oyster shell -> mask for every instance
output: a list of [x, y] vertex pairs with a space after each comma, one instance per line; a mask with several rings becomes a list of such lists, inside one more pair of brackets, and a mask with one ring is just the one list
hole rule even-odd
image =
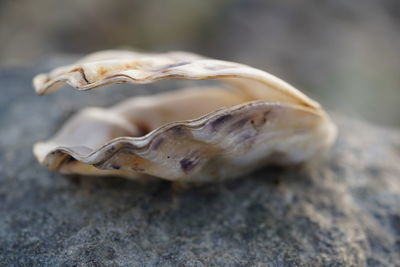
[[52, 139], [34, 144], [34, 153], [39, 162], [49, 168], [66, 174], [113, 175], [135, 178], [146, 174], [170, 180], [191, 181], [208, 181], [239, 176], [267, 163], [292, 164], [300, 163], [318, 155], [332, 144], [336, 136], [336, 127], [320, 105], [287, 83], [268, 73], [242, 64], [206, 58], [191, 53], [175, 52], [160, 54], [146, 54], [127, 51], [103, 51], [87, 56], [75, 64], [58, 68], [47, 74], [41, 74], [35, 77], [33, 83], [37, 93], [41, 95], [54, 92], [66, 84], [80, 90], [88, 90], [114, 83], [146, 84], [166, 79], [220, 79], [223, 85], [182, 89], [151, 96], [130, 98], [109, 108], [86, 108], [70, 118]]

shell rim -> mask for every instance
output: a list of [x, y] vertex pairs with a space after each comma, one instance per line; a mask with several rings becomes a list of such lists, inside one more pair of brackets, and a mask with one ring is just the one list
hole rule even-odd
[[[236, 112], [250, 106], [267, 105], [272, 106], [287, 107], [305, 111], [315, 115], [321, 115], [313, 109], [299, 105], [289, 103], [275, 102], [258, 100], [248, 102], [218, 109], [194, 119], [167, 123], [154, 129], [145, 135], [137, 137], [123, 136], [115, 138], [109, 141], [85, 155], [76, 152], [65, 146], [58, 146], [53, 149], [49, 150], [43, 158], [42, 162], [46, 162], [55, 154], [59, 153], [66, 154], [81, 162], [93, 164], [96, 160], [96, 155], [105, 155], [110, 148], [117, 145], [121, 145], [123, 146], [115, 150], [112, 154], [113, 155], [123, 148], [124, 150], [123, 144], [126, 143], [133, 149], [139, 151], [151, 145], [154, 139], [165, 131], [178, 127], [184, 127], [192, 130], [201, 128], [206, 125], [208, 121], [220, 116], [222, 116], [231, 112]], [[46, 142], [39, 142], [34, 145], [33, 149], [35, 153], [37, 146], [44, 144]]]

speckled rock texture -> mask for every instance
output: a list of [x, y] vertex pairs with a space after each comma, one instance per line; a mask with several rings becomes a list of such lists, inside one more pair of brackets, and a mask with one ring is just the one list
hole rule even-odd
[[167, 82], [144, 87], [117, 86], [99, 89], [93, 92], [75, 92], [66, 88], [57, 94], [41, 97], [35, 95], [30, 84], [32, 76], [38, 72], [48, 70], [49, 65], [30, 69], [0, 69], [0, 266], [395, 266], [400, 264], [400, 130], [382, 128], [341, 116], [334, 116], [340, 131], [339, 139], [327, 158], [314, 167], [266, 168], [241, 179], [180, 189], [169, 182], [158, 180], [145, 184], [113, 177], [66, 177], [48, 170], [37, 163], [31, 152], [33, 142], [49, 137], [77, 109], [91, 105], [107, 106], [128, 96], [160, 91], [162, 87], [173, 88], [177, 82]]

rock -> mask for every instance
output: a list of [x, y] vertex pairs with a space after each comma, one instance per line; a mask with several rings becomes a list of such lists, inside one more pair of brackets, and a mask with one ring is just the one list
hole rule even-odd
[[36, 96], [30, 84], [33, 75], [47, 68], [38, 66], [33, 71], [26, 69], [0, 70], [0, 85], [2, 92], [0, 105], [0, 266], [174, 266], [178, 265], [193, 266], [387, 266], [400, 265], [400, 153], [400, 130], [382, 128], [339, 115], [334, 116], [340, 128], [339, 140], [324, 161], [312, 167], [266, 168], [240, 179], [198, 186], [177, 190], [171, 183], [159, 180], [144, 184], [118, 178], [80, 177], [66, 177], [48, 170], [37, 163], [31, 152], [32, 143], [49, 137], [74, 110], [89, 105], [108, 105], [129, 95], [158, 91], [164, 86], [170, 88], [178, 82], [158, 84], [148, 87], [117, 86], [113, 88], [102, 88], [93, 92], [76, 92], [67, 88], [56, 94], [43, 97]]

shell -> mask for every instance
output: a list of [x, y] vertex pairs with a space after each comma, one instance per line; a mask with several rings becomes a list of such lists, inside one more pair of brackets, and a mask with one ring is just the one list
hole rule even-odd
[[236, 177], [269, 163], [288, 164], [301, 163], [319, 155], [335, 141], [336, 127], [320, 105], [287, 83], [268, 73], [242, 64], [206, 58], [191, 53], [175, 52], [160, 54], [146, 54], [127, 51], [103, 51], [89, 55], [73, 65], [60, 67], [47, 74], [41, 74], [35, 77], [33, 83], [37, 93], [41, 95], [54, 92], [66, 84], [80, 90], [88, 90], [114, 83], [146, 84], [166, 79], [220, 79], [223, 85], [181, 89], [156, 95], [130, 98], [109, 108], [86, 108], [70, 118], [52, 139], [34, 144], [34, 153], [39, 162], [49, 168], [65, 174], [116, 175], [131, 178], [141, 177], [145, 174], [170, 180], [189, 181], [210, 181]]

